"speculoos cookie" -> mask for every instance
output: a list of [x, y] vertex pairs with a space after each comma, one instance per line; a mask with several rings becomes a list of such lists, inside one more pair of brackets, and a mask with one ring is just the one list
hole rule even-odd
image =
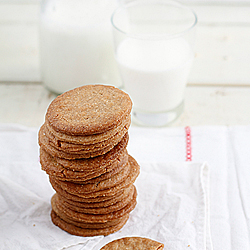
[[103, 223], [105, 222], [114, 220], [119, 218], [130, 212], [135, 208], [136, 204], [136, 199], [137, 195], [136, 188], [134, 194], [133, 192], [133, 197], [129, 203], [124, 207], [122, 209], [105, 214], [90, 214], [78, 212], [68, 208], [60, 202], [58, 200], [56, 196], [52, 196], [51, 200], [51, 204], [53, 211], [57, 210], [59, 216], [62, 215], [66, 215], [75, 221], [87, 223]]
[[125, 199], [126, 199], [127, 196], [132, 194], [135, 187], [136, 186], [132, 185], [127, 188], [124, 189], [123, 192], [110, 198], [110, 199], [102, 201], [91, 202], [87, 202], [79, 199], [77, 201], [70, 199], [69, 199], [64, 196], [61, 196], [58, 192], [57, 195], [59, 196], [60, 200], [62, 200], [72, 205], [77, 207], [88, 208], [98, 208], [102, 207], [103, 208], [111, 206]]
[[122, 219], [119, 223], [113, 226], [102, 228], [95, 229], [78, 227], [72, 224], [68, 223], [63, 220], [55, 213], [54, 213], [52, 209], [51, 216], [52, 222], [57, 226], [63, 230], [71, 234], [84, 237], [88, 237], [101, 235], [106, 236], [110, 234], [114, 233], [118, 231], [124, 226], [128, 219], [128, 217], [127, 216]]
[[90, 193], [95, 192], [106, 189], [112, 188], [112, 187], [117, 185], [122, 182], [127, 178], [131, 167], [128, 161], [123, 167], [120, 172], [117, 173], [112, 176], [108, 179], [100, 180], [102, 181], [97, 180], [96, 182], [87, 184], [80, 184], [68, 181], [62, 181], [58, 179], [56, 179], [57, 183], [65, 190], [70, 193], [75, 194]]
[[53, 147], [60, 151], [67, 153], [79, 154], [93, 152], [99, 151], [108, 147], [114, 146], [118, 144], [127, 132], [129, 127], [125, 127], [121, 130], [120, 130], [115, 134], [111, 137], [106, 140], [96, 143], [94, 143], [86, 145], [65, 142], [57, 139], [47, 130], [45, 125], [44, 124], [41, 128], [41, 129], [43, 133], [41, 136], [45, 136], [47, 138], [47, 142]]
[[61, 182], [55, 178], [51, 177], [50, 176], [50, 181], [52, 184], [54, 183], [61, 187], [60, 188], [64, 190], [68, 193], [84, 198], [91, 198], [107, 196], [111, 196], [115, 195], [118, 191], [127, 187], [134, 183], [140, 172], [140, 168], [138, 164], [132, 156], [129, 156], [130, 171], [125, 180], [114, 186], [110, 188], [100, 190], [93, 192], [83, 193], [85, 192], [79, 192], [79, 188], [77, 191], [73, 189], [72, 189], [65, 183]]
[[74, 202], [88, 203], [91, 205], [98, 204], [106, 202], [112, 202], [112, 203], [120, 200], [124, 198], [125, 194], [127, 191], [132, 185], [132, 184], [129, 186], [121, 189], [116, 192], [111, 194], [112, 195], [104, 195], [93, 197], [85, 198], [87, 197], [79, 197], [81, 196], [71, 194], [61, 188], [54, 180], [50, 178], [50, 182], [54, 190], [64, 198], [68, 200], [70, 200]]
[[44, 127], [42, 126], [39, 131], [39, 136], [38, 140], [40, 147], [44, 148], [44, 150], [50, 154], [55, 157], [67, 159], [71, 159], [69, 160], [75, 159], [88, 158], [95, 157], [101, 155], [102, 155], [108, 152], [123, 139], [124, 136], [127, 137], [128, 137], [128, 132], [125, 133], [125, 135], [117, 140], [114, 144], [110, 144], [102, 148], [95, 151], [80, 151], [72, 153], [71, 151], [71, 153], [63, 151], [57, 147], [56, 147], [50, 143], [49, 139], [44, 132]]
[[55, 131], [49, 124], [45, 119], [45, 121], [44, 126], [45, 124], [45, 132], [47, 132], [52, 136], [53, 140], [56, 140], [55, 143], [61, 142], [82, 145], [90, 145], [98, 143], [100, 143], [109, 139], [119, 132], [119, 131], [126, 130], [128, 129], [131, 123], [131, 116], [129, 115], [125, 117], [123, 121], [116, 127], [99, 134], [83, 135], [70, 135]]
[[101, 248], [101, 250], [163, 250], [164, 246], [164, 244], [148, 238], [140, 237], [125, 237], [123, 238], [117, 239], [113, 241], [110, 242]]
[[124, 164], [126, 164], [128, 160], [128, 154], [125, 148], [124, 153], [112, 161], [111, 161], [109, 165], [89, 171], [78, 171], [65, 168], [55, 160], [55, 158], [50, 155], [45, 151], [42, 149], [40, 149], [40, 161], [42, 169], [50, 176], [54, 176], [60, 180], [68, 181], [77, 182], [91, 183], [100, 181], [104, 179], [106, 179], [113, 175], [119, 171], [120, 171]]
[[111, 86], [97, 85], [86, 85], [66, 92], [54, 99], [51, 103], [47, 110], [46, 119], [51, 127], [56, 131], [69, 135], [86, 135], [99, 134], [112, 129], [117, 126], [130, 114], [132, 107], [132, 102], [129, 95], [117, 88]]
[[58, 215], [58, 211], [56, 210], [52, 210], [58, 217], [69, 224], [74, 225], [74, 226], [86, 229], [101, 229], [106, 228], [120, 224], [123, 221], [128, 219], [129, 217], [129, 213], [117, 219], [110, 221], [109, 221], [102, 223], [90, 223], [78, 222], [73, 220], [69, 217], [66, 215]]
[[91, 158], [74, 159], [70, 160], [62, 158], [56, 157], [54, 157], [55, 161], [60, 164], [64, 167], [70, 169], [74, 171], [95, 171], [108, 165], [109, 165], [123, 154], [124, 150], [127, 146], [129, 137], [127, 133], [118, 144], [108, 152], [106, 154]]
[[65, 199], [61, 199], [57, 194], [55, 194], [59, 202], [65, 206], [66, 207], [74, 211], [90, 214], [104, 214], [113, 212], [121, 209], [124, 207], [132, 200], [134, 192], [136, 192], [134, 187], [134, 190], [135, 191], [131, 192], [120, 201], [109, 206], [105, 207], [102, 206], [94, 208], [90, 208], [82, 207], [82, 204], [72, 205], [72, 204], [67, 202]]

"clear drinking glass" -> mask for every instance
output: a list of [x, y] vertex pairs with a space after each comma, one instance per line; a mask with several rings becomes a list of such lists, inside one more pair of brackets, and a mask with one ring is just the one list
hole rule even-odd
[[120, 6], [113, 14], [111, 19], [112, 23], [115, 48], [115, 55], [119, 68], [123, 83], [124, 90], [129, 93], [134, 103], [133, 112], [133, 122], [139, 125], [160, 127], [167, 125], [173, 121], [182, 113], [184, 105], [184, 94], [190, 70], [193, 62], [194, 54], [195, 27], [197, 23], [197, 15], [190, 9], [177, 2], [169, 0], [134, 0]]

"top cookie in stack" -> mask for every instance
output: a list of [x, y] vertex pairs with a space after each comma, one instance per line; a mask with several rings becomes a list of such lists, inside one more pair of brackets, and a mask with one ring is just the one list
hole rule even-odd
[[40, 160], [42, 168], [50, 177], [51, 186], [57, 191], [51, 201], [52, 209], [51, 216], [53, 223], [69, 233], [84, 236], [107, 235], [120, 229], [127, 222], [130, 212], [135, 208], [137, 192], [133, 184], [139, 174], [139, 166], [132, 156], [128, 155], [126, 148], [128, 141], [128, 131], [131, 121], [130, 115], [132, 107], [131, 99], [126, 93], [112, 86], [96, 85], [86, 85], [66, 92], [58, 97], [49, 105], [45, 118], [45, 122], [41, 127], [39, 132]]
[[104, 154], [111, 150], [114, 146], [118, 144], [127, 132], [131, 122], [130, 114], [132, 106], [131, 100], [127, 94], [120, 90], [112, 86], [94, 85], [87, 85], [82, 87], [66, 92], [55, 99], [48, 108], [45, 119], [45, 123], [42, 127], [40, 141], [47, 152], [54, 156], [69, 159], [89, 158]]

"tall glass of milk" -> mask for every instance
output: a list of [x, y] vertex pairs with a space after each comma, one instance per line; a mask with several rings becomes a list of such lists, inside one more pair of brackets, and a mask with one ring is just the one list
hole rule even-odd
[[177, 2], [169, 0], [133, 0], [123, 4], [113, 12], [111, 22], [112, 22], [115, 47], [115, 54], [124, 86], [124, 90], [129, 93], [134, 103], [133, 114], [133, 122], [139, 125], [148, 126], [165, 126], [172, 122], [182, 113], [184, 105], [184, 94], [189, 74], [194, 58], [194, 36], [197, 17], [193, 11]]
[[61, 93], [65, 91], [81, 85], [93, 83], [102, 83], [119, 87], [121, 86], [121, 81], [120, 76], [114, 55], [113, 39], [112, 34], [112, 26], [110, 22], [111, 15], [117, 7], [117, 0], [41, 0], [40, 31], [41, 64], [42, 80], [45, 86], [52, 91], [56, 93]]

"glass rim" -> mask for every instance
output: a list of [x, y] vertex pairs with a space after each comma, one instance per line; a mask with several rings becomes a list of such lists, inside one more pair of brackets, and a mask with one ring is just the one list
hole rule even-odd
[[181, 36], [186, 33], [187, 33], [195, 27], [198, 21], [198, 18], [196, 13], [189, 7], [177, 1], [173, 0], [139, 0], [137, 1], [133, 1], [126, 4], [123, 4], [115, 9], [111, 16], [111, 23], [114, 28], [118, 31], [129, 37], [134, 38], [148, 38], [148, 35], [136, 34], [127, 32], [121, 29], [116, 25], [115, 26], [114, 19], [116, 14], [125, 9], [127, 9], [133, 6], [145, 5], [152, 4], [157, 4], [162, 3], [166, 4], [167, 3], [171, 4], [171, 8], [173, 6], [177, 7], [181, 9], [185, 9], [189, 12], [193, 14], [194, 20], [194, 22], [187, 28], [180, 32], [170, 34], [162, 33], [153, 34], [153, 37], [151, 33], [150, 35], [151, 37], [167, 39]]

